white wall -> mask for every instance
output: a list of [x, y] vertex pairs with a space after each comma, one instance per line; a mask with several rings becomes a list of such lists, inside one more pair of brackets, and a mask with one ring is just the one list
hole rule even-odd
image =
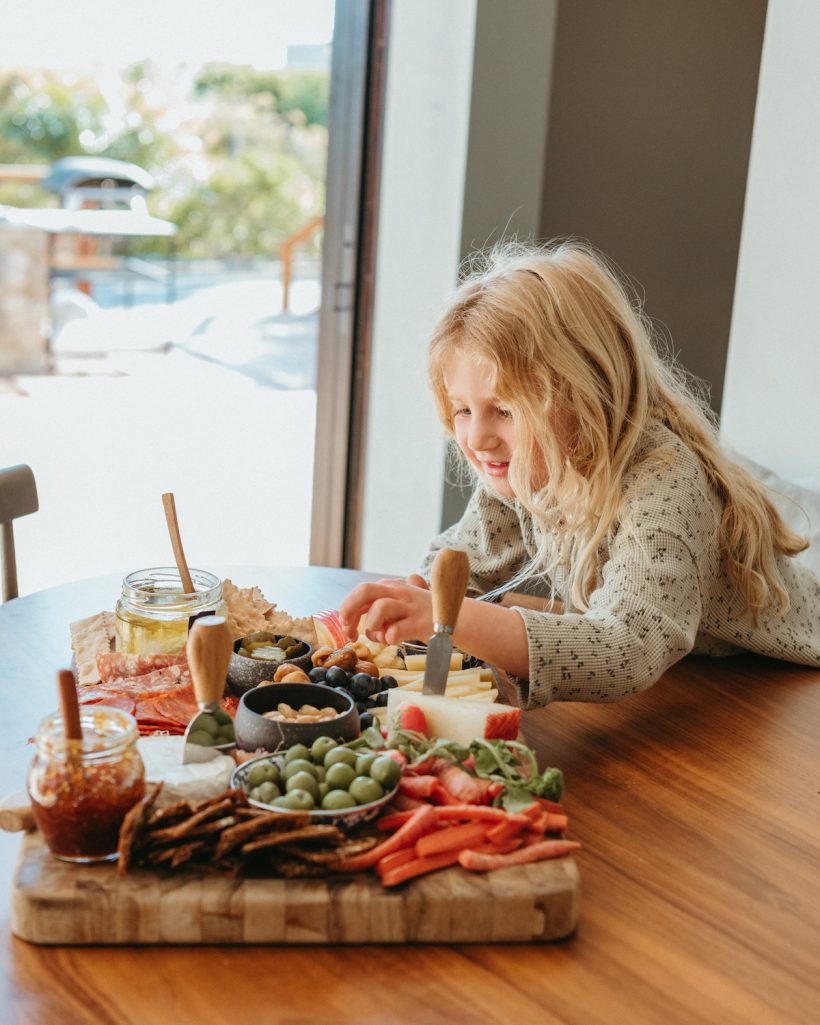
[[404, 575], [416, 568], [438, 528], [442, 501], [443, 438], [426, 382], [426, 344], [444, 301], [454, 286], [460, 252], [476, 0], [395, 0], [391, 16], [378, 243], [362, 535], [361, 569]]
[[786, 478], [820, 488], [820, 4], [815, 0], [769, 0], [722, 410], [722, 438], [727, 444]]

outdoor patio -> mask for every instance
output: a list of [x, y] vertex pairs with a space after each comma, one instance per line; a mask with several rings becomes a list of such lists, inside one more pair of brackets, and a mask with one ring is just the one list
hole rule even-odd
[[160, 494], [174, 491], [189, 564], [203, 568], [225, 564], [307, 564], [310, 534], [319, 286], [317, 274], [297, 275], [291, 290], [289, 313], [283, 313], [280, 278], [233, 273], [190, 291], [174, 303], [140, 301], [130, 307], [93, 308], [84, 316], [81, 301], [57, 307], [65, 322], [52, 341], [53, 373], [0, 377], [0, 465], [29, 463], [37, 479], [41, 511], [15, 524], [21, 594], [86, 576], [172, 563]]

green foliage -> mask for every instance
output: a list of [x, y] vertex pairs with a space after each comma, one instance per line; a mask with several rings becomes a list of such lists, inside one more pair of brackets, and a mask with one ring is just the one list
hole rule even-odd
[[211, 63], [204, 66], [194, 85], [195, 93], [200, 96], [216, 93], [225, 98], [273, 98], [276, 111], [282, 115], [291, 114], [296, 123], [326, 126], [329, 89], [329, 75], [322, 72], [261, 72], [247, 66], [237, 66]]
[[[263, 73], [247, 67], [210, 64], [203, 67], [188, 97], [180, 97], [149, 60], [125, 68], [122, 74], [123, 115], [113, 112], [93, 78], [36, 69], [0, 74], [0, 163], [49, 164], [63, 156], [106, 156], [135, 163], [156, 176], [157, 186], [148, 199], [153, 214], [174, 220], [180, 230], [175, 245], [178, 255], [190, 258], [274, 258], [284, 237], [324, 210], [328, 74], [303, 72]], [[0, 186], [0, 201], [22, 206], [54, 205], [56, 200], [37, 185], [11, 183]], [[161, 249], [161, 243], [148, 239], [135, 242], [133, 248], [146, 254]]]

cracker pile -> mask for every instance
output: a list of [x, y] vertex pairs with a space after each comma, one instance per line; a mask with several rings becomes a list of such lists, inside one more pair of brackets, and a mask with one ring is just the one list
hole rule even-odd
[[77, 668], [77, 681], [82, 686], [100, 683], [100, 675], [96, 660], [97, 654], [113, 651], [115, 634], [115, 614], [109, 611], [105, 611], [70, 624], [71, 645]]
[[222, 581], [224, 600], [228, 608], [228, 625], [234, 639], [246, 636], [257, 631], [265, 631], [279, 635], [289, 635], [312, 645], [316, 644], [316, 634], [312, 617], [293, 618], [283, 611], [277, 611], [276, 604], [267, 600], [259, 587], [239, 588], [229, 578]]
[[231, 788], [211, 798], [192, 804], [183, 801], [156, 811], [155, 806], [162, 787], [161, 783], [148, 788], [145, 796], [127, 815], [120, 830], [118, 872], [122, 874], [135, 867], [173, 869], [194, 866], [235, 876], [242, 874], [291, 877], [324, 875], [338, 861], [366, 851], [379, 842], [373, 835], [353, 840], [333, 825], [313, 824], [305, 812], [269, 812], [250, 806], [244, 791]]

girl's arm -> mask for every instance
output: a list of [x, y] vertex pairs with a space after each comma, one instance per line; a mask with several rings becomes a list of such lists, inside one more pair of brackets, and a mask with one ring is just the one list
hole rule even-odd
[[[388, 580], [358, 585], [341, 605], [340, 615], [348, 636], [355, 640], [358, 635], [361, 616], [366, 616], [363, 628], [368, 637], [385, 644], [397, 644], [408, 639], [426, 642], [433, 632], [432, 604], [430, 593], [417, 576], [405, 580]], [[521, 615], [513, 609], [466, 597], [463, 602], [452, 640], [456, 647], [515, 676], [526, 677], [529, 672], [529, 656], [527, 631]]]

